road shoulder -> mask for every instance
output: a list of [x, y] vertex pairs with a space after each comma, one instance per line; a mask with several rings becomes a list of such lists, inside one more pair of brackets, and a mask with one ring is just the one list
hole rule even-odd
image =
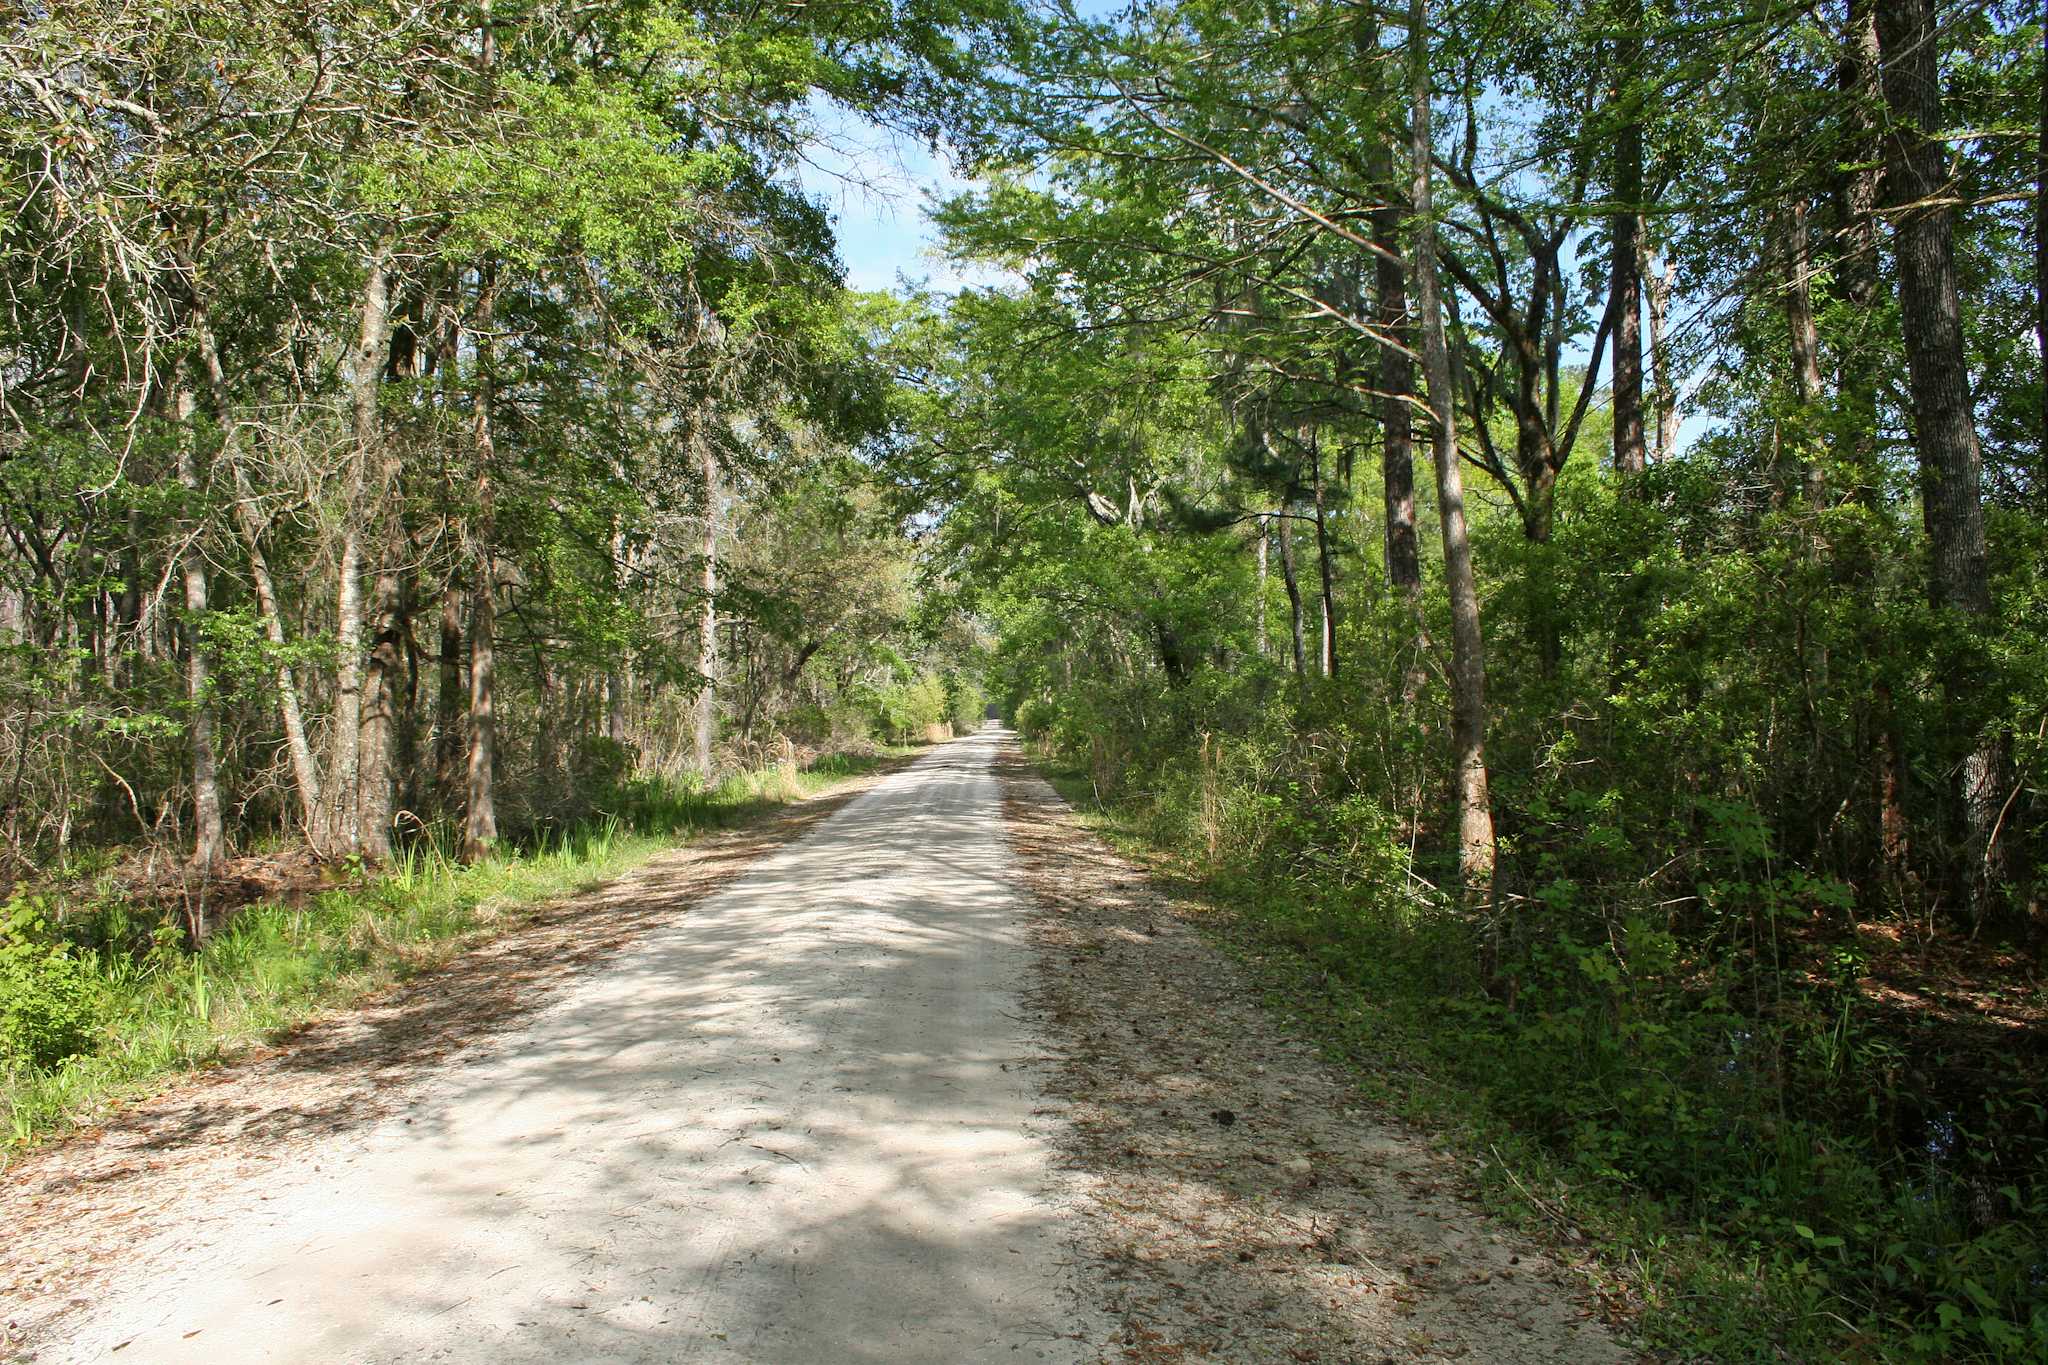
[[1020, 874], [1040, 907], [1033, 926], [1041, 961], [1032, 996], [1059, 1056], [1046, 1075], [1050, 1097], [1072, 1113], [1064, 1160], [1091, 1177], [1079, 1235], [1121, 1327], [1109, 1358], [1137, 1362], [1623, 1361], [1635, 1358], [1604, 1322], [1580, 1282], [1544, 1252], [1480, 1213], [1452, 1156], [1370, 1109], [1342, 1073], [1260, 1007], [1256, 989], [1195, 927], [1203, 909], [1162, 894], [1130, 863], [1079, 825], [1068, 805], [1013, 748], [1001, 756], [1006, 819]]

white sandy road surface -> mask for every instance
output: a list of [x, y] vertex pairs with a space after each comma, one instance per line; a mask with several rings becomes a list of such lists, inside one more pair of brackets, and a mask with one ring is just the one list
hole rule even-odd
[[991, 759], [999, 736], [989, 731], [945, 745], [562, 992], [516, 1031], [433, 1075], [399, 1116], [329, 1141], [241, 1192], [214, 1219], [142, 1248], [114, 1281], [124, 1288], [72, 1319], [67, 1338], [42, 1344], [37, 1361], [559, 1361], [939, 1362], [1095, 1360], [1109, 1327], [1082, 1307], [1064, 1229], [1069, 1198], [1053, 1169], [1053, 1117], [1041, 1113], [1032, 1062], [1045, 1050], [1018, 999], [1031, 963]]

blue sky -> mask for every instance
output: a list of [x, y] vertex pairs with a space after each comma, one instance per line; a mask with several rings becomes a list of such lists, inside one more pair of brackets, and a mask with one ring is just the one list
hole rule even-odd
[[846, 266], [848, 287], [864, 290], [890, 290], [902, 283], [925, 285], [946, 292], [993, 277], [981, 271], [958, 272], [934, 251], [936, 236], [925, 208], [969, 187], [943, 150], [936, 154], [919, 142], [873, 125], [845, 111], [827, 108], [817, 111], [819, 134], [799, 172], [799, 182], [834, 214], [841, 258]]

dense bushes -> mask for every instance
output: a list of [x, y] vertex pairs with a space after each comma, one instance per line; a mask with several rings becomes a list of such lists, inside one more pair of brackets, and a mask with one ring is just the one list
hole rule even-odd
[[37, 903], [18, 894], [0, 908], [0, 1069], [50, 1068], [65, 1059], [91, 1050], [100, 1002], [94, 980], [65, 944], [55, 938]]

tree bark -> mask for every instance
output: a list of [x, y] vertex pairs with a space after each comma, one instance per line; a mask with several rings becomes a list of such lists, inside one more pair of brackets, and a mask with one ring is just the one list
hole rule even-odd
[[1289, 601], [1290, 617], [1290, 634], [1293, 665], [1297, 680], [1306, 683], [1306, 660], [1302, 602], [1291, 530], [1291, 517], [1284, 504], [1278, 518], [1277, 536], [1283, 583]]
[[442, 811], [454, 811], [460, 801], [464, 747], [463, 718], [465, 704], [462, 661], [463, 641], [463, 589], [452, 574], [442, 593], [439, 621], [435, 733], [435, 782]]
[[[1951, 209], [1936, 202], [1950, 194], [1943, 144], [1938, 42], [1930, 0], [1883, 0], [1876, 13], [1886, 103], [1892, 116], [1885, 147], [1887, 198], [1892, 209], [1902, 332], [1908, 361], [1909, 395], [1931, 559], [1930, 594], [1935, 605], [1987, 623], [1992, 613], [1981, 491], [1981, 456], [1975, 426], [1956, 280]], [[1962, 787], [1973, 903], [1982, 914], [1984, 886], [1995, 869], [1992, 836], [2001, 802], [2005, 746], [1996, 734], [1982, 737], [1963, 764]], [[1952, 696], [1964, 680], [1950, 678]]]
[[491, 330], [497, 287], [495, 268], [486, 266], [479, 294], [475, 347], [474, 438], [478, 475], [478, 506], [473, 556], [469, 632], [470, 687], [466, 819], [461, 855], [469, 862], [488, 856], [498, 837], [495, 803], [496, 728], [494, 707], [495, 589], [494, 513], [495, 479], [493, 340]]
[[[412, 548], [404, 523], [402, 462], [393, 443], [384, 440], [376, 489], [375, 514], [369, 521], [382, 531], [379, 562], [371, 596], [372, 635], [363, 701], [359, 825], [363, 855], [374, 861], [386, 861], [391, 851], [402, 762], [401, 739], [410, 733], [407, 678], [410, 631], [405, 575]], [[421, 356], [412, 320], [406, 316], [390, 327], [383, 376], [394, 381], [416, 379]]]
[[[1876, 109], [1879, 99], [1880, 54], [1872, 0], [1849, 0], [1846, 26], [1838, 68], [1838, 85], [1847, 114], [1842, 161], [1848, 168], [1836, 178], [1837, 254], [1834, 265], [1837, 287], [1850, 315], [1866, 328], [1877, 316], [1882, 285], [1879, 273], [1878, 221], [1882, 151]], [[1837, 376], [1838, 399], [1847, 436], [1844, 446], [1856, 472], [1859, 498], [1874, 507], [1881, 493], [1883, 474], [1878, 458], [1878, 369], [1863, 344], [1843, 344]]]
[[[215, 715], [210, 682], [210, 655], [204, 640], [203, 620], [210, 606], [204, 555], [199, 543], [204, 529], [204, 485], [196, 458], [194, 420], [198, 406], [189, 385], [180, 377], [174, 402], [179, 423], [176, 470], [185, 503], [178, 520], [180, 543], [178, 558], [185, 608], [181, 626], [186, 652], [186, 689], [189, 708], [188, 747], [193, 770], [194, 850], [192, 864], [203, 880], [225, 855], [225, 839], [214, 739]], [[198, 909], [193, 912], [191, 927], [194, 940], [203, 938], [208, 929], [203, 888]]]
[[[1382, 434], [1382, 469], [1385, 561], [1389, 585], [1411, 600], [1421, 593], [1421, 577], [1414, 494], [1412, 413], [1415, 368], [1409, 356], [1389, 345], [1380, 349], [1377, 377], [1378, 413]], [[1409, 328], [1406, 273], [1400, 259], [1400, 212], [1393, 200], [1393, 164], [1391, 146], [1376, 146], [1371, 172], [1381, 179], [1380, 202], [1371, 214], [1374, 242], [1386, 252], [1375, 259], [1376, 322], [1385, 335], [1399, 340]]]
[[377, 462], [380, 440], [378, 388], [388, 345], [389, 313], [389, 272], [393, 241], [388, 231], [375, 247], [364, 271], [357, 342], [351, 354], [350, 391], [353, 446], [346, 493], [337, 603], [337, 656], [336, 699], [328, 789], [328, 828], [321, 841], [328, 852], [354, 853], [362, 847], [359, 810], [361, 735], [364, 678], [362, 566], [366, 492], [371, 471]]
[[1673, 381], [1667, 339], [1670, 297], [1676, 271], [1668, 259], [1652, 260], [1638, 218], [1639, 267], [1648, 306], [1651, 392], [1655, 423], [1651, 459], [1661, 463], [1675, 456], [1678, 431], [1677, 391]]
[[1412, 282], [1423, 343], [1423, 362], [1453, 636], [1451, 679], [1453, 715], [1454, 785], [1459, 815], [1459, 865], [1463, 899], [1471, 907], [1491, 905], [1496, 848], [1484, 748], [1485, 714], [1485, 665], [1482, 630], [1465, 518], [1451, 371], [1436, 273], [1431, 160], [1431, 108], [1427, 0], [1409, 0], [1412, 202], [1414, 210]]
[[1319, 665], [1324, 676], [1334, 680], [1339, 675], [1336, 640], [1337, 612], [1335, 599], [1333, 553], [1328, 531], [1324, 484], [1318, 443], [1312, 433], [1309, 438], [1322, 626]]
[[1822, 492], [1821, 471], [1812, 457], [1817, 433], [1812, 430], [1813, 409], [1822, 396], [1819, 339], [1812, 308], [1808, 216], [1804, 200], [1796, 200], [1780, 214], [1779, 224], [1783, 298], [1793, 371], [1796, 406], [1788, 438], [1781, 442], [1780, 468], [1776, 472], [1779, 495], [1801, 492], [1811, 502], [1817, 502]]
[[720, 489], [720, 472], [716, 449], [708, 436], [700, 430], [696, 434], [705, 501], [701, 547], [702, 551], [701, 603], [698, 637], [698, 668], [701, 676], [700, 689], [696, 698], [693, 737], [696, 769], [708, 786], [711, 779], [715, 733], [717, 688], [719, 668], [716, 599], [718, 588], [718, 532]]
[[1269, 546], [1269, 528], [1263, 515], [1258, 520], [1259, 531], [1256, 544], [1257, 597], [1257, 654], [1263, 659], [1269, 652], [1268, 612]]
[[2037, 351], [2042, 363], [2036, 478], [2048, 483], [2048, 0], [2044, 0], [2040, 15], [2043, 37], [2042, 68], [2044, 76], [2040, 84], [2037, 136], [2037, 150], [2034, 216]]
[[1616, 137], [1613, 188], [1616, 205], [1610, 220], [1611, 248], [1610, 265], [1614, 344], [1612, 361], [1613, 457], [1616, 474], [1626, 479], [1645, 469], [1646, 455], [1643, 415], [1643, 374], [1641, 336], [1641, 282], [1638, 270], [1637, 234], [1644, 199], [1643, 130], [1637, 106], [1642, 63], [1642, 29], [1641, 0], [1619, 0], [1617, 7], [1616, 71], [1617, 101], [1625, 113]]

